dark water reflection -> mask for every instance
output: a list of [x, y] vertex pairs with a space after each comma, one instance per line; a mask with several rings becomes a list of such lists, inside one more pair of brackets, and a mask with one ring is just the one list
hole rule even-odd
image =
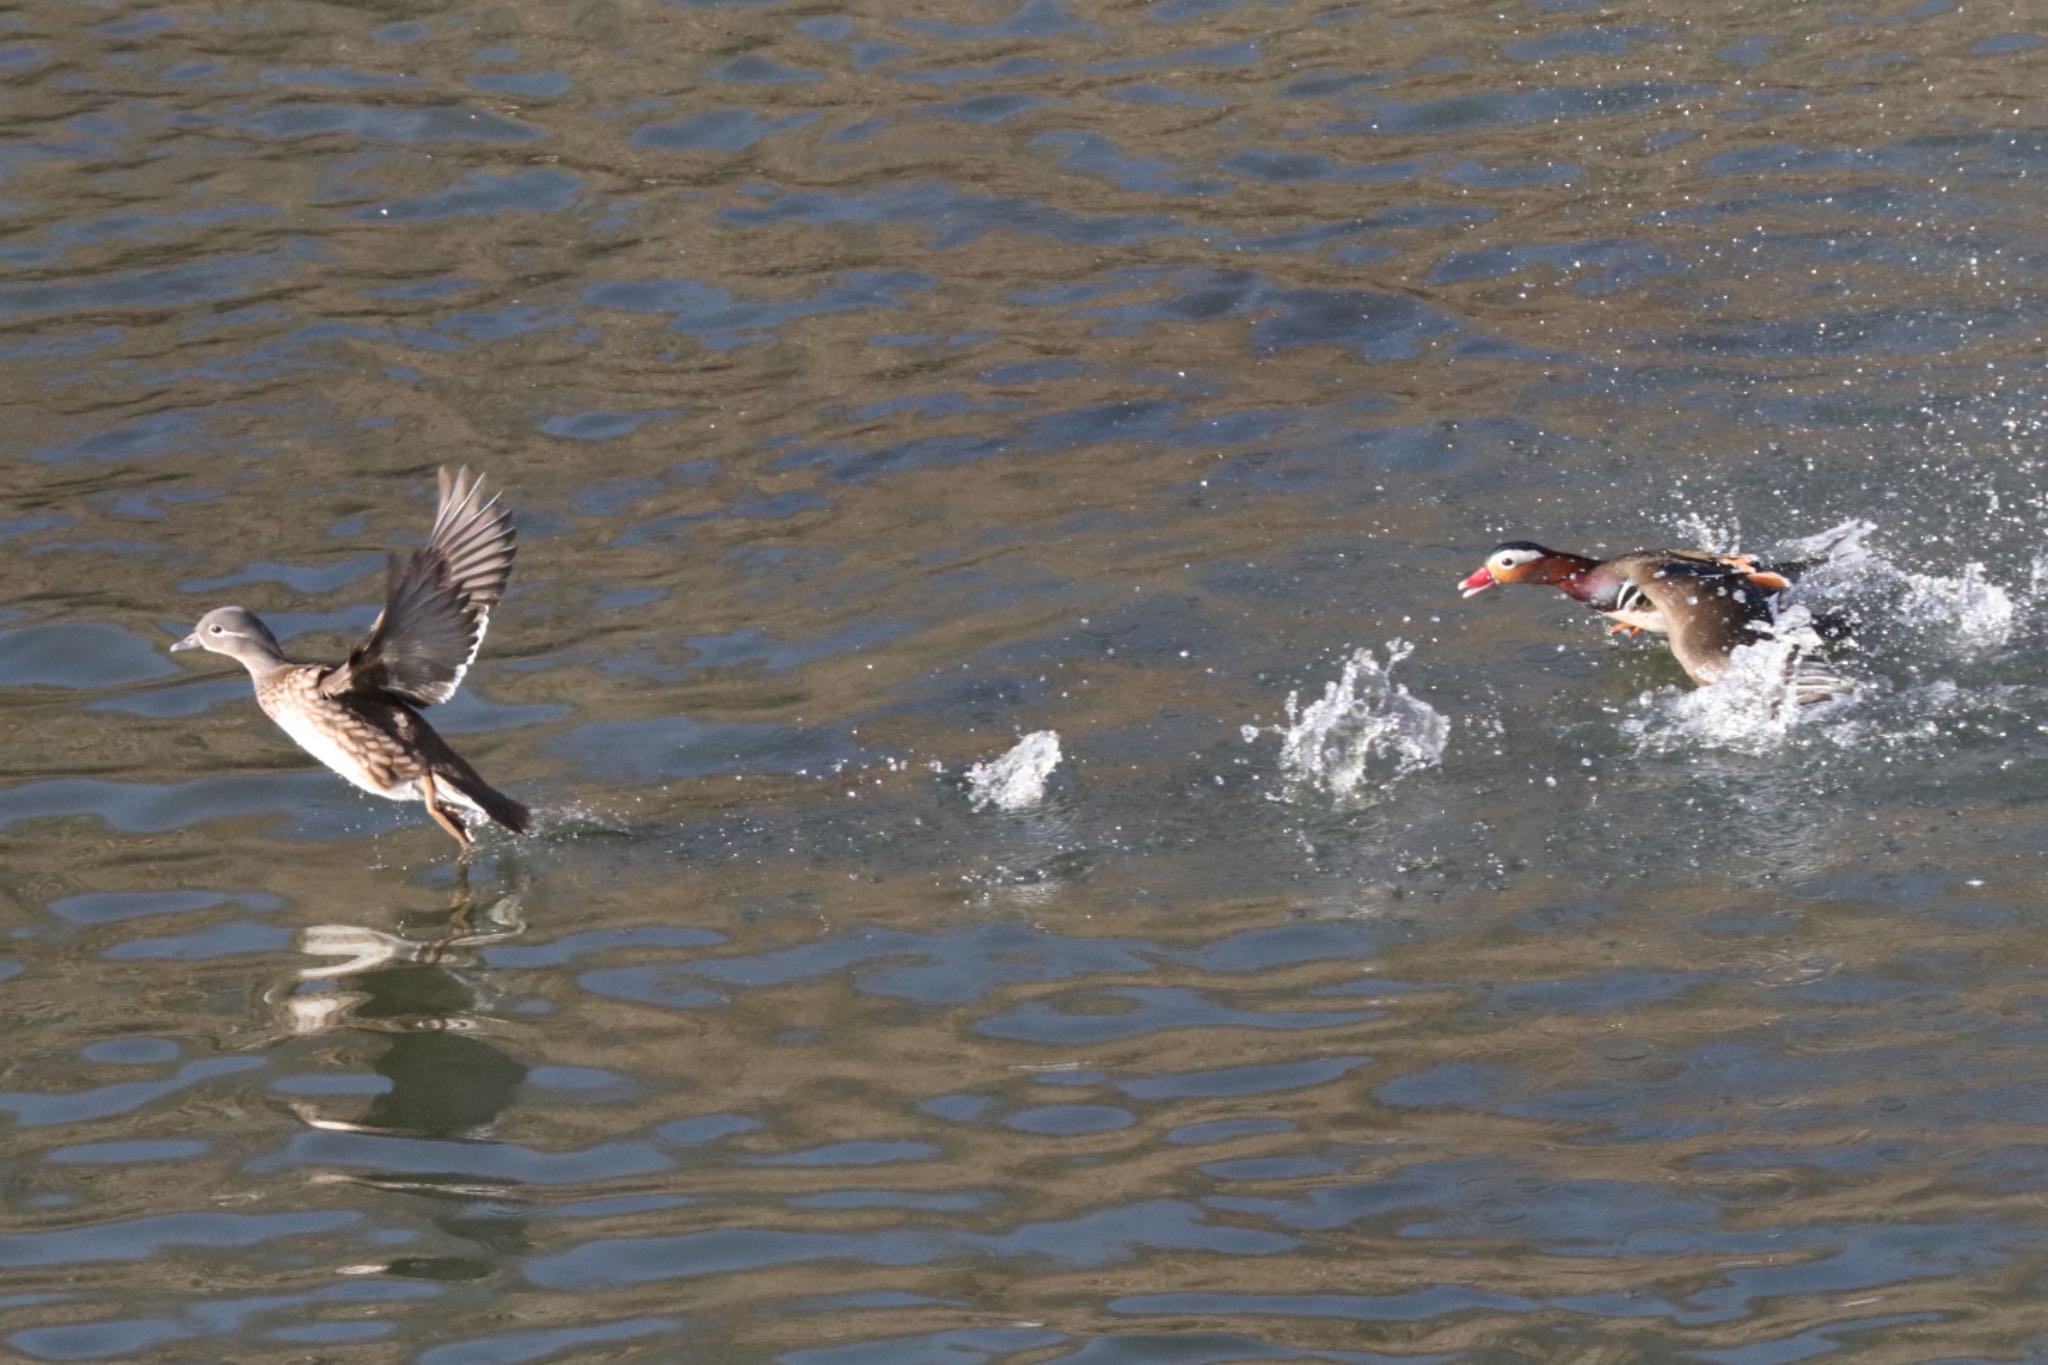
[[[2024, 6], [1249, 4], [899, 8], [596, 1], [418, 10], [29, 4], [3, 20], [0, 326], [15, 457], [0, 463], [0, 838], [9, 939], [0, 948], [0, 1343], [19, 1359], [726, 1360], [811, 1365], [1321, 1361], [2040, 1359], [2048, 1250], [2041, 835], [2043, 501], [2038, 489], [2048, 141], [2033, 101], [2048, 31]], [[368, 625], [388, 544], [419, 534], [441, 460], [485, 467], [519, 508], [523, 558], [479, 669], [440, 722], [485, 771], [540, 810], [540, 838], [492, 845], [466, 880], [416, 811], [366, 802], [288, 749], [233, 678], [161, 652], [205, 608], [239, 598], [310, 655]], [[1877, 524], [1842, 593], [1870, 618], [1855, 702], [1778, 729], [1685, 702], [1668, 658], [1617, 645], [1536, 594], [1461, 603], [1450, 585], [1506, 533], [1588, 548], [1713, 535], [1757, 548], [1854, 518]], [[1451, 724], [1443, 751], [1333, 793], [1283, 773], [1276, 731], [1366, 644], [1400, 638], [1399, 685]], [[1041, 803], [977, 810], [966, 769], [1048, 728], [1066, 755]]]

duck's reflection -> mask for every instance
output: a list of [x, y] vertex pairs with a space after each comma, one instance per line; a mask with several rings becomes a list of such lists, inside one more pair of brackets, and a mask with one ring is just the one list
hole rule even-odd
[[[349, 1136], [338, 1168], [315, 1177], [411, 1195], [425, 1201], [428, 1221], [450, 1242], [446, 1250], [346, 1268], [348, 1273], [447, 1281], [486, 1278], [526, 1243], [519, 1183], [481, 1172], [470, 1155], [512, 1104], [529, 1068], [485, 1037], [496, 997], [477, 950], [520, 934], [526, 929], [519, 890], [478, 898], [462, 886], [447, 911], [402, 918], [394, 931], [334, 922], [305, 928], [297, 945], [310, 960], [277, 988], [271, 999], [289, 1033], [301, 1037], [333, 1035], [352, 1063], [385, 1080], [381, 1091], [369, 1097], [296, 1098], [290, 1109], [310, 1129]], [[422, 1139], [450, 1142], [444, 1170], [422, 1170], [417, 1142]], [[395, 1140], [387, 1169], [379, 1169], [382, 1138]]]
[[490, 1016], [495, 998], [487, 975], [476, 968], [477, 949], [522, 934], [526, 928], [519, 889], [476, 898], [463, 889], [449, 910], [401, 921], [396, 932], [340, 922], [314, 925], [303, 930], [297, 947], [315, 961], [299, 969], [272, 997], [288, 1032], [301, 1036], [351, 1030], [381, 1039], [381, 1049], [365, 1063], [389, 1084], [358, 1114], [344, 1118], [304, 1100], [292, 1106], [303, 1122], [324, 1129], [437, 1138], [473, 1137], [487, 1130], [510, 1103], [528, 1068], [479, 1035], [479, 1022]]

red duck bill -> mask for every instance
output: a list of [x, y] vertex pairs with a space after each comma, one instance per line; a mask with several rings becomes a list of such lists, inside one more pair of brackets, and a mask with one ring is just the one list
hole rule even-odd
[[1469, 599], [1488, 589], [1497, 585], [1498, 581], [1487, 566], [1482, 565], [1460, 583], [1462, 596]]

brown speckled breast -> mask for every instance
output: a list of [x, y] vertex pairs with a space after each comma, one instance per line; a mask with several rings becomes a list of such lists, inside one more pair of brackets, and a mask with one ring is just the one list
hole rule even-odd
[[403, 798], [411, 795], [420, 774], [445, 746], [409, 708], [372, 698], [327, 696], [318, 687], [327, 670], [321, 665], [288, 665], [255, 680], [258, 704], [300, 747], [358, 787], [386, 797]]

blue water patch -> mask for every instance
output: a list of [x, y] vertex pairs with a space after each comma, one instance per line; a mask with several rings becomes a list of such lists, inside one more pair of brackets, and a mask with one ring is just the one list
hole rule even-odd
[[[21, 1330], [6, 1337], [9, 1344], [39, 1359], [98, 1359], [135, 1354], [174, 1342], [239, 1333], [293, 1312], [310, 1313], [329, 1305], [380, 1305], [437, 1298], [441, 1289], [429, 1284], [357, 1279], [328, 1285], [311, 1291], [230, 1297], [196, 1297], [183, 1301], [178, 1318], [129, 1318], [79, 1322]], [[388, 1323], [339, 1321], [271, 1326], [265, 1335], [274, 1340], [356, 1341], [387, 1336]]]
[[128, 1037], [89, 1044], [80, 1049], [80, 1056], [90, 1062], [105, 1065], [162, 1065], [176, 1060], [181, 1054], [181, 1048], [175, 1040], [157, 1037]]
[[1118, 1088], [1134, 1099], [1149, 1100], [1232, 1097], [1310, 1088], [1330, 1083], [1369, 1063], [1373, 1059], [1363, 1056], [1344, 1056], [1289, 1063], [1274, 1063], [1193, 1072], [1173, 1073], [1120, 1082]]
[[1139, 82], [1118, 87], [1106, 92], [1109, 98], [1141, 105], [1200, 108], [1216, 107], [1226, 103], [1221, 97], [1199, 94], [1149, 82]]
[[786, 1153], [753, 1155], [745, 1158], [747, 1164], [760, 1166], [857, 1167], [933, 1160], [941, 1155], [941, 1149], [933, 1144], [916, 1140], [852, 1140]]
[[758, 207], [729, 207], [719, 211], [719, 221], [741, 227], [768, 227], [791, 223], [814, 225], [900, 223], [915, 225], [931, 235], [934, 249], [949, 250], [964, 246], [989, 233], [1020, 232], [1076, 243], [1107, 246], [1152, 243], [1156, 238], [1193, 235], [1196, 229], [1178, 219], [1156, 214], [1086, 214], [1023, 197], [967, 193], [944, 183], [908, 183], [861, 194], [804, 189], [779, 191]]
[[652, 924], [566, 934], [552, 942], [492, 944], [483, 950], [483, 960], [500, 969], [529, 969], [572, 965], [599, 954], [660, 948], [688, 949], [717, 946], [727, 941], [725, 934], [703, 929], [663, 924]]
[[1051, 1105], [1015, 1111], [1002, 1119], [1003, 1126], [1016, 1131], [1049, 1136], [1076, 1136], [1123, 1129], [1137, 1123], [1137, 1116], [1123, 1107], [1104, 1105]]
[[121, 627], [106, 623], [79, 622], [33, 626], [0, 633], [0, 687], [48, 687], [84, 689], [113, 687], [176, 674], [179, 668], [165, 653], [161, 645], [142, 638]]
[[547, 99], [566, 95], [573, 87], [573, 82], [566, 72], [554, 70], [525, 73], [493, 73], [471, 77], [467, 83], [471, 88], [487, 93], [512, 96], [527, 99]]
[[1123, 400], [1046, 413], [1032, 419], [1024, 429], [983, 435], [917, 437], [869, 451], [836, 447], [794, 449], [776, 462], [778, 470], [822, 466], [833, 481], [863, 482], [897, 472], [960, 464], [996, 456], [1057, 454], [1112, 440], [1159, 441], [1184, 427], [1189, 405], [1167, 400]]
[[601, 1068], [582, 1066], [534, 1066], [528, 1070], [525, 1080], [527, 1085], [570, 1094], [578, 1097], [577, 1102], [591, 1102], [594, 1098], [608, 1102], [629, 1098], [639, 1093], [641, 1087], [629, 1077]]
[[78, 893], [51, 901], [47, 909], [64, 920], [77, 925], [95, 925], [169, 914], [183, 914], [230, 905], [248, 910], [265, 912], [281, 909], [287, 902], [273, 893], [252, 891], [238, 892], [147, 890], [143, 891]]
[[1363, 118], [1327, 125], [1330, 133], [1379, 133], [1446, 134], [1488, 128], [1637, 113], [1681, 101], [1704, 100], [1717, 94], [1713, 87], [1689, 83], [1640, 81], [1583, 87], [1562, 87], [1463, 95], [1409, 103], [1384, 101]]
[[1285, 1118], [1243, 1118], [1217, 1120], [1185, 1125], [1169, 1130], [1164, 1136], [1165, 1142], [1178, 1146], [1205, 1145], [1251, 1137], [1298, 1131], [1298, 1125]]
[[[1054, 1000], [1030, 1001], [974, 1023], [974, 1031], [987, 1036], [1058, 1046], [1126, 1040], [1178, 1029], [1232, 1027], [1268, 1030], [1298, 1030], [1341, 1027], [1366, 1022], [1380, 1012], [1299, 1011], [1239, 1009], [1200, 991], [1182, 987], [1120, 987], [1079, 993], [1072, 1000], [1092, 1006], [1086, 1011], [1066, 1011]], [[1105, 1005], [1117, 1007], [1114, 1012], [1104, 1012]]]
[[[996, 1365], [1074, 1341], [1069, 1333], [1032, 1326], [949, 1328], [911, 1336], [896, 1336], [791, 1351], [778, 1356], [777, 1365]], [[1085, 1349], [1058, 1357], [1069, 1365], [1114, 1365], [1089, 1359]], [[1176, 1351], [1172, 1365], [1201, 1365], [1190, 1357]], [[1132, 1357], [1134, 1362], [1148, 1357]]]
[[925, 112], [934, 117], [973, 124], [993, 125], [1054, 103], [1040, 96], [1018, 93], [989, 93], [946, 104], [930, 106]]
[[994, 1103], [988, 1096], [969, 1093], [959, 1093], [932, 1097], [918, 1102], [917, 1112], [947, 1121], [965, 1123], [978, 1122], [990, 1112]]
[[1547, 1307], [1542, 1301], [1455, 1284], [1440, 1284], [1421, 1289], [1381, 1295], [1324, 1293], [1298, 1294], [1253, 1294], [1207, 1291], [1200, 1293], [1165, 1293], [1125, 1296], [1104, 1305], [1110, 1313], [1199, 1317], [1206, 1315], [1240, 1315], [1282, 1317], [1335, 1317], [1370, 1323], [1423, 1322], [1485, 1309], [1497, 1312], [1532, 1313]]
[[1261, 48], [1257, 39], [1172, 51], [1149, 57], [1115, 59], [1092, 63], [1084, 69], [1099, 74], [1124, 74], [1165, 69], [1178, 71], [1193, 67], [1240, 67], [1253, 65], [1261, 61]]
[[641, 1316], [569, 1327], [543, 1328], [440, 1344], [427, 1349], [414, 1357], [418, 1365], [512, 1365], [561, 1358], [564, 1353], [605, 1347], [612, 1344], [687, 1336], [688, 1320], [669, 1316]]
[[1128, 191], [1194, 196], [1206, 196], [1229, 192], [1230, 184], [1224, 180], [1185, 175], [1175, 164], [1159, 156], [1129, 156], [1102, 134], [1075, 130], [1058, 130], [1037, 135], [1031, 145], [1063, 150], [1059, 164], [1067, 171], [1101, 177]]
[[1300, 1243], [1292, 1236], [1207, 1222], [1196, 1208], [1177, 1200], [1154, 1200], [1091, 1211], [1070, 1219], [1027, 1224], [1002, 1234], [970, 1233], [951, 1225], [891, 1228], [859, 1233], [782, 1231], [777, 1229], [720, 1229], [663, 1237], [592, 1239], [568, 1251], [536, 1257], [526, 1263], [526, 1277], [539, 1287], [576, 1290], [715, 1275], [826, 1261], [846, 1261], [875, 1266], [923, 1265], [965, 1251], [1000, 1260], [1043, 1258], [1074, 1268], [1097, 1268], [1126, 1263], [1153, 1251], [1189, 1251], [1228, 1255], [1269, 1255], [1292, 1249]]
[[[327, 794], [326, 784], [338, 780], [323, 772], [270, 776], [214, 775], [177, 783], [120, 782], [83, 778], [48, 779], [0, 790], [0, 828], [9, 828], [26, 821], [82, 816], [96, 816], [115, 829], [138, 833], [158, 832], [241, 816], [275, 817], [295, 807], [292, 794]], [[283, 760], [290, 747], [280, 736], [279, 760]]]
[[706, 347], [721, 350], [763, 342], [792, 321], [810, 317], [872, 309], [894, 309], [904, 307], [902, 295], [931, 289], [934, 282], [930, 276], [913, 270], [855, 270], [836, 276], [812, 296], [791, 299], [751, 301], [738, 298], [721, 287], [694, 280], [614, 281], [586, 286], [582, 300], [590, 307], [621, 309], [628, 312], [672, 314], [671, 328], [697, 337]]
[[[123, 271], [110, 271], [76, 279], [0, 284], [0, 316], [167, 308], [212, 303], [238, 298], [301, 269], [306, 263], [300, 250], [219, 256], [189, 263]], [[32, 458], [59, 458], [40, 452], [32, 452]]]
[[738, 1134], [760, 1130], [763, 1126], [759, 1120], [734, 1113], [712, 1113], [668, 1121], [655, 1130], [656, 1140], [678, 1146], [696, 1146], [712, 1143]]
[[78, 1123], [131, 1112], [157, 1100], [215, 1079], [261, 1069], [267, 1064], [261, 1058], [236, 1056], [196, 1059], [179, 1067], [174, 1075], [159, 1080], [118, 1082], [55, 1093], [16, 1091], [0, 1093], [0, 1111], [11, 1113], [20, 1126], [31, 1127]]
[[1622, 56], [1638, 44], [1670, 41], [1670, 30], [1658, 25], [1602, 25], [1581, 29], [1564, 30], [1536, 38], [1519, 40], [1502, 45], [1502, 54], [1516, 61], [1545, 62], [1576, 56]]
[[741, 84], [776, 85], [809, 83], [823, 79], [824, 73], [814, 68], [795, 66], [756, 52], [743, 54], [713, 66], [704, 73], [707, 79]]
[[1057, 980], [1100, 972], [1146, 972], [1152, 966], [1137, 944], [1106, 938], [1078, 938], [1044, 933], [1020, 924], [967, 926], [947, 933], [916, 934], [898, 930], [859, 931], [751, 956], [700, 958], [691, 967], [702, 978], [745, 988], [772, 987], [830, 978], [858, 967], [855, 983], [863, 992], [909, 999], [927, 1004], [958, 1003], [980, 999], [1002, 985], [1019, 982]]
[[258, 73], [258, 79], [267, 84], [354, 89], [378, 89], [421, 85], [425, 81], [418, 75], [358, 70], [344, 67], [329, 66], [310, 68], [267, 68]]
[[1577, 277], [1571, 286], [1587, 294], [1602, 294], [1640, 287], [1644, 282], [1679, 272], [1682, 263], [1664, 249], [1644, 239], [1618, 238], [1572, 242], [1532, 243], [1518, 246], [1451, 253], [1443, 258], [1432, 273], [1432, 283], [1446, 283], [1493, 279], [1534, 269]]
[[708, 987], [682, 969], [666, 965], [644, 965], [640, 966], [592, 969], [581, 973], [574, 979], [578, 989], [597, 996], [667, 1009], [691, 1011], [719, 1009], [731, 1002], [728, 994]]
[[232, 588], [262, 584], [280, 584], [298, 596], [314, 596], [330, 593], [385, 572], [389, 558], [382, 553], [365, 553], [311, 564], [298, 564], [276, 561], [256, 561], [230, 574], [183, 580], [177, 587], [181, 593], [214, 596]]
[[554, 416], [543, 419], [538, 425], [545, 434], [559, 438], [586, 441], [608, 440], [631, 434], [647, 424], [677, 415], [679, 410], [674, 408], [659, 408], [639, 411], [595, 411]]
[[551, 213], [570, 209], [581, 197], [582, 181], [576, 176], [550, 168], [528, 168], [502, 176], [480, 171], [467, 172], [454, 186], [433, 194], [394, 202], [384, 206], [359, 210], [359, 216], [405, 221], [430, 221], [457, 217], [489, 215], [506, 212]]
[[1060, 70], [1058, 64], [1041, 57], [1017, 55], [987, 65], [952, 67], [927, 67], [904, 70], [896, 74], [898, 79], [911, 84], [946, 86], [980, 83], [1046, 74]]
[[1236, 8], [1243, 0], [1159, 0], [1145, 11], [1147, 19], [1153, 22], [1166, 24], [1179, 23]]
[[184, 934], [136, 939], [114, 944], [103, 950], [102, 956], [109, 961], [167, 960], [176, 961], [209, 961], [231, 956], [281, 953], [292, 944], [293, 931], [285, 927], [242, 921], [226, 921]]
[[645, 125], [635, 131], [629, 140], [632, 146], [668, 150], [738, 152], [775, 133], [808, 126], [817, 121], [819, 114], [807, 111], [771, 118], [750, 107], [730, 107], [706, 110], [675, 121]]
[[898, 20], [899, 27], [941, 40], [962, 41], [1002, 38], [1044, 38], [1062, 35], [1073, 35], [1097, 40], [1105, 35], [1099, 25], [1073, 18], [1059, 0], [1024, 0], [1023, 4], [1007, 19], [983, 25], [965, 25], [949, 22], [915, 19]]
[[673, 1169], [675, 1161], [646, 1141], [613, 1141], [570, 1150], [544, 1150], [504, 1141], [483, 1143], [377, 1133], [328, 1130], [296, 1133], [280, 1149], [248, 1163], [252, 1174], [300, 1168], [365, 1170], [385, 1174], [459, 1175], [469, 1179], [505, 1181], [520, 1184], [568, 1186], [648, 1175]]
[[411, 145], [442, 143], [501, 145], [527, 143], [545, 139], [545, 130], [501, 114], [456, 105], [410, 108], [304, 103], [274, 108], [234, 121], [233, 128], [263, 137], [285, 140], [344, 134], [367, 141]]
[[159, 10], [149, 10], [92, 26], [90, 31], [97, 36], [112, 38], [136, 38], [160, 34], [178, 27], [178, 20], [172, 15]]
[[63, 1146], [51, 1150], [44, 1159], [56, 1164], [89, 1165], [127, 1165], [189, 1160], [206, 1154], [214, 1146], [210, 1141], [198, 1139], [135, 1139]]
[[1220, 168], [1234, 175], [1262, 183], [1279, 184], [1317, 183], [1384, 184], [1413, 178], [1422, 171], [1423, 162], [1413, 160], [1346, 164], [1322, 153], [1279, 151], [1263, 148], [1248, 148], [1231, 154], [1220, 161]]

